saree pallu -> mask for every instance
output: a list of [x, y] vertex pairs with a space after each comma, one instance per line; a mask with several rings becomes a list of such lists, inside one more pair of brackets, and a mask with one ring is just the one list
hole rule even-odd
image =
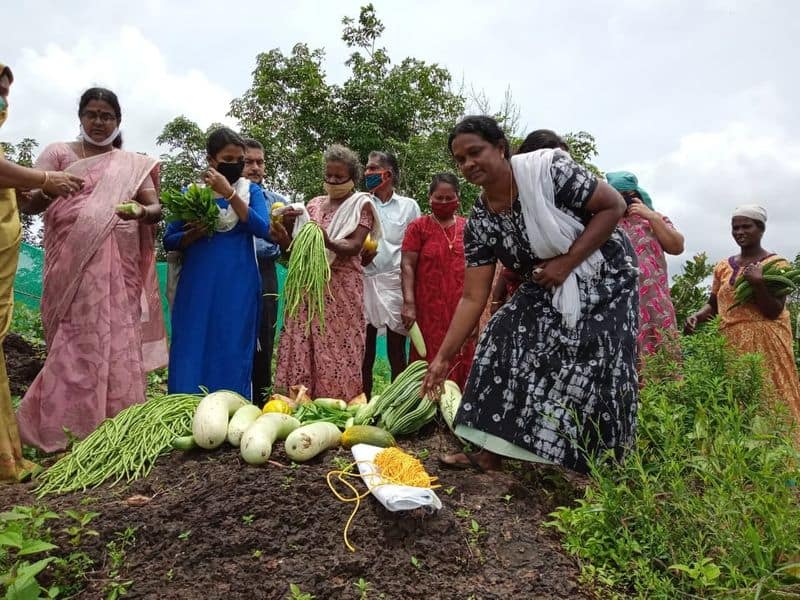
[[68, 171], [84, 178], [84, 189], [76, 194], [55, 200], [45, 214], [45, 261], [42, 306], [42, 317], [48, 353], [44, 366], [24, 397], [17, 415], [22, 441], [50, 453], [62, 449], [68, 444], [64, 428], [77, 437], [86, 437], [103, 420], [133, 404], [145, 402], [146, 372], [167, 364], [166, 337], [155, 270], [155, 227], [134, 221], [122, 221], [115, 215], [114, 206], [133, 198], [156, 167], [156, 161], [146, 156], [117, 150], [81, 160], [64, 144], [47, 147], [40, 158], [41, 168]]

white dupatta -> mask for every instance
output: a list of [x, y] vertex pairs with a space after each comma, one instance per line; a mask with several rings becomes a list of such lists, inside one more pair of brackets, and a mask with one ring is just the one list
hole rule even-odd
[[[513, 156], [510, 161], [519, 192], [522, 215], [533, 253], [538, 257], [545, 260], [565, 254], [584, 230], [583, 223], [555, 207], [555, 193], [551, 167], [555, 155], [564, 151], [556, 149], [543, 149], [534, 152]], [[604, 259], [600, 251], [596, 249], [591, 255], [569, 274], [565, 281], [552, 291], [552, 305], [561, 313], [564, 326], [575, 328], [581, 313], [582, 303], [578, 282], [579, 278], [585, 281], [593, 279]]]

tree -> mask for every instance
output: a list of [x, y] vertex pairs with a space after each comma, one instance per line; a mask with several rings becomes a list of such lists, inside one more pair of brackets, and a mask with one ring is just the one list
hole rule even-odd
[[[16, 145], [10, 143], [0, 142], [3, 152], [8, 160], [27, 167], [31, 167], [34, 162], [34, 151], [39, 145], [35, 139], [31, 138], [24, 138]], [[20, 214], [20, 219], [22, 226], [22, 230], [23, 242], [34, 246], [41, 247], [43, 235], [43, 223], [40, 215], [32, 215]]]
[[707, 301], [710, 289], [708, 283], [708, 279], [713, 273], [714, 265], [708, 261], [708, 256], [704, 252], [696, 255], [684, 263], [682, 273], [674, 277], [672, 286], [670, 291], [679, 329], [683, 327], [687, 318], [701, 308]]
[[[232, 103], [229, 115], [238, 120], [242, 133], [259, 141], [265, 146], [265, 180], [268, 186], [287, 195], [308, 199], [322, 193], [323, 151], [332, 143], [342, 143], [356, 151], [364, 162], [371, 150], [384, 150], [397, 155], [401, 170], [398, 190], [417, 199], [424, 212], [428, 209], [427, 189], [433, 174], [446, 171], [458, 173], [447, 147], [448, 132], [467, 112], [493, 115], [507, 132], [514, 147], [522, 141], [520, 110], [508, 88], [501, 104], [493, 109], [487, 94], [462, 84], [457, 89], [447, 68], [408, 57], [395, 64], [379, 42], [385, 28], [371, 3], [361, 8], [359, 18], [344, 17], [342, 39], [352, 51], [346, 62], [350, 74], [341, 85], [327, 82], [324, 66], [325, 52], [298, 42], [287, 55], [277, 49], [258, 54], [250, 88]], [[157, 141], [170, 147], [170, 153], [162, 156], [162, 185], [165, 189], [185, 182], [202, 161], [205, 136], [198, 125], [181, 116], [168, 123]], [[596, 155], [595, 139], [582, 131], [565, 136], [573, 147], [574, 158], [599, 173], [589, 160]], [[467, 215], [480, 190], [462, 180], [462, 211]]]
[[251, 88], [240, 98], [233, 101], [230, 114], [239, 120], [243, 131], [264, 144], [268, 165], [266, 176], [268, 184], [285, 193], [295, 192], [307, 198], [322, 193], [322, 152], [331, 143], [342, 143], [354, 149], [364, 161], [371, 150], [386, 150], [398, 156], [401, 168], [400, 189], [418, 200], [424, 208], [427, 204], [427, 186], [433, 173], [454, 169], [445, 142], [448, 132], [464, 108], [464, 98], [451, 91], [451, 75], [445, 68], [413, 58], [406, 58], [394, 65], [386, 50], [377, 46], [385, 27], [377, 17], [373, 5], [361, 7], [359, 19], [344, 18], [342, 39], [353, 51], [346, 63], [351, 73], [342, 85], [327, 83], [323, 67], [324, 51], [297, 43], [288, 57], [276, 49], [258, 55]]
[[181, 115], [168, 123], [156, 140], [159, 145], [168, 146], [169, 152], [161, 155], [161, 189], [179, 189], [196, 180], [200, 171], [205, 163], [206, 155], [206, 139], [210, 133], [223, 125], [217, 123], [213, 124], [204, 132], [196, 123]]

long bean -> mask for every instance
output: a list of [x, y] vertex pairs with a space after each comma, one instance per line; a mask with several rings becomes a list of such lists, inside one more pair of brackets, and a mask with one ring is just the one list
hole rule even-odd
[[40, 483], [36, 490], [38, 497], [50, 494], [59, 494], [77, 490], [85, 490], [111, 479], [113, 485], [123, 480], [129, 482], [149, 474], [159, 456], [171, 449], [171, 440], [177, 435], [187, 435], [191, 433], [191, 419], [201, 399], [202, 395], [174, 394], [153, 398], [143, 404], [135, 404], [125, 409], [113, 418], [103, 421], [98, 428], [84, 439], [75, 443], [71, 451], [40, 476]]
[[324, 331], [325, 325], [324, 313], [327, 290], [331, 272], [327, 257], [322, 229], [315, 222], [308, 222], [300, 230], [290, 246], [290, 256], [285, 286], [286, 314], [293, 319], [297, 317], [301, 304], [305, 298], [307, 311], [306, 334], [307, 336], [315, 317], [319, 322], [320, 331]]

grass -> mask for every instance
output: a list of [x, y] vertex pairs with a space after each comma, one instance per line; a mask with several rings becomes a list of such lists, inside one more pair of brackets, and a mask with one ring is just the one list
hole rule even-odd
[[[713, 326], [706, 331], [684, 340], [684, 365], [669, 365], [665, 357], [656, 357], [644, 373], [648, 383], [642, 392], [639, 414], [638, 446], [622, 464], [597, 463], [593, 471], [593, 484], [575, 506], [558, 508], [550, 525], [563, 532], [565, 547], [583, 561], [585, 577], [640, 598], [713, 597], [753, 597], [758, 587], [763, 592], [794, 586], [800, 573], [786, 567], [800, 558], [800, 505], [797, 501], [798, 464], [784, 407], [774, 402], [764, 384], [759, 356], [734, 356]], [[682, 372], [682, 378], [661, 375]]]

